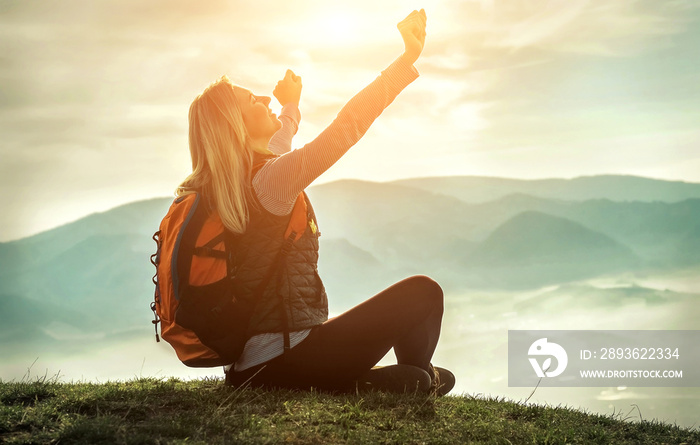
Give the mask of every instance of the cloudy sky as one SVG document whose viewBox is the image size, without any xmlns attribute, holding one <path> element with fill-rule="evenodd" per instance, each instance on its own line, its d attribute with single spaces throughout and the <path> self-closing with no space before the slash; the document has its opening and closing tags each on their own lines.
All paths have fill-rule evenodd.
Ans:
<svg viewBox="0 0 700 445">
<path fill-rule="evenodd" d="M 92 0 L 32 1 L 0 0 L 0 207 L 0 241 L 18 238 L 132 200 L 169 195 L 188 172 L 187 111 L 192 99 L 212 81 L 224 74 L 256 93 L 268 95 L 288 67 L 303 77 L 302 124 L 293 146 L 302 147 L 330 123 L 343 104 L 401 53 L 403 46 L 395 26 L 411 9 L 425 7 L 428 17 L 428 35 L 423 57 L 415 64 L 422 76 L 404 91 L 355 148 L 316 183 L 347 177 L 383 181 L 415 176 L 474 175 L 526 178 L 564 177 L 611 173 L 700 182 L 700 8 L 695 0 L 434 0 L 421 2 L 358 0 L 340 7 L 340 3 L 317 0 L 278 1 Z"/>
</svg>

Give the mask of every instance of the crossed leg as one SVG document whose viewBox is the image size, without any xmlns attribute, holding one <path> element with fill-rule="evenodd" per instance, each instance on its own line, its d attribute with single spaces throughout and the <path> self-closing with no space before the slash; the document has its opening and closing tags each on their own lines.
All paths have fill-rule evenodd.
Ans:
<svg viewBox="0 0 700 445">
<path fill-rule="evenodd" d="M 373 366 L 393 347 L 398 363 L 420 367 L 430 374 L 430 362 L 438 342 L 443 312 L 443 291 L 436 282 L 426 276 L 413 276 L 395 284 L 362 303 L 314 328 L 307 338 L 285 354 L 262 365 L 242 372 L 240 378 L 255 374 L 250 383 L 257 385 L 303 388 L 314 387 L 328 389 L 344 389 Z"/>
</svg>

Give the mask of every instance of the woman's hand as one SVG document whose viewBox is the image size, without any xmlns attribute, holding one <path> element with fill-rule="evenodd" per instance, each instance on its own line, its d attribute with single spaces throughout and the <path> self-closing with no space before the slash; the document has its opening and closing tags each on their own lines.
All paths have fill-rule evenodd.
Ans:
<svg viewBox="0 0 700 445">
<path fill-rule="evenodd" d="M 283 79 L 278 82 L 273 92 L 273 94 L 280 104 L 284 106 L 289 103 L 294 103 L 298 106 L 299 104 L 302 86 L 301 80 L 300 76 L 296 76 L 292 71 L 288 69 Z"/>
<path fill-rule="evenodd" d="M 419 11 L 413 10 L 406 18 L 397 24 L 397 27 L 400 32 L 404 42 L 405 50 L 402 56 L 409 64 L 413 64 L 418 58 L 423 50 L 426 33 L 425 31 L 427 18 L 423 8 Z"/>
</svg>

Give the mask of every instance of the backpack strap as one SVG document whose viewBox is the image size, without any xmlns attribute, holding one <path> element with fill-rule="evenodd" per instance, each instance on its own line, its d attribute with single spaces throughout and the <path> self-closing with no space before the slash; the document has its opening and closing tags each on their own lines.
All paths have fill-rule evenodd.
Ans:
<svg viewBox="0 0 700 445">
<path fill-rule="evenodd" d="M 199 246 L 194 248 L 194 255 L 198 256 L 207 257 L 212 257 L 216 258 L 227 259 L 228 255 L 226 251 L 213 249 L 215 246 L 225 241 L 226 237 L 226 232 L 224 231 L 213 238 L 203 246 Z"/>
<path fill-rule="evenodd" d="M 280 299 L 281 318 L 282 322 L 284 346 L 284 353 L 288 352 L 291 348 L 290 344 L 289 329 L 289 325 L 286 308 L 288 302 L 280 291 L 281 280 L 280 280 L 278 275 L 276 282 L 276 292 Z M 296 240 L 296 232 L 292 231 L 285 240 L 280 252 L 277 268 L 281 268 L 285 261 L 288 254 L 291 249 L 292 245 Z"/>
<path fill-rule="evenodd" d="M 308 210 L 305 192 L 302 191 L 297 197 L 290 216 L 290 220 L 284 235 L 285 240 L 288 240 L 291 235 L 294 234 L 292 242 L 296 242 L 302 237 L 306 230 L 308 223 Z"/>
<path fill-rule="evenodd" d="M 174 297 L 179 301 L 183 291 L 189 284 L 190 271 L 192 259 L 188 254 L 195 251 L 197 237 L 207 217 L 206 210 L 200 204 L 200 194 L 195 192 L 195 198 L 183 223 L 178 234 L 173 252 L 172 265 L 172 273 Z"/>
</svg>

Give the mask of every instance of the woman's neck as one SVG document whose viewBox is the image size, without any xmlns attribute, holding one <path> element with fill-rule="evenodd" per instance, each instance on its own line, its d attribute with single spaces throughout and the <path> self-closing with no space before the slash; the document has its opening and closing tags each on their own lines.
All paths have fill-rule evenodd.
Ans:
<svg viewBox="0 0 700 445">
<path fill-rule="evenodd" d="M 269 150 L 268 146 L 269 144 L 269 140 L 251 140 L 251 144 L 250 145 L 253 151 L 265 155 L 273 154 L 273 152 Z"/>
</svg>

